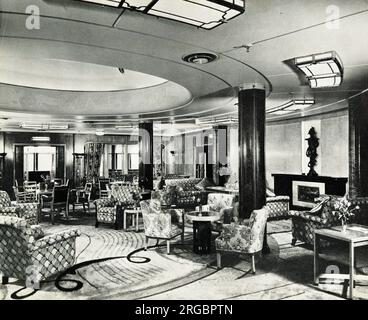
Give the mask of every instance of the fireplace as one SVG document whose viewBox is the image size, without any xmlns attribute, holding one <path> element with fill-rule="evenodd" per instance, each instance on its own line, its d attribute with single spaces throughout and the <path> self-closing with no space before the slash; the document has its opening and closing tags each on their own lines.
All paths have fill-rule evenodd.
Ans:
<svg viewBox="0 0 368 320">
<path fill-rule="evenodd" d="M 346 188 L 348 179 L 343 177 L 333 177 L 319 176 L 313 177 L 305 175 L 287 174 L 271 174 L 274 178 L 274 193 L 277 195 L 286 195 L 290 197 L 290 210 L 308 210 L 314 206 L 314 199 L 321 194 L 334 195 L 343 196 L 346 192 Z"/>
</svg>

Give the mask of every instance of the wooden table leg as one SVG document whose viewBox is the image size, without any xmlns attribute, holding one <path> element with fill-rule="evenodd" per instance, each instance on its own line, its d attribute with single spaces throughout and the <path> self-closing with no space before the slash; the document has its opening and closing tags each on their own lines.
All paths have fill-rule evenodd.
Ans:
<svg viewBox="0 0 368 320">
<path fill-rule="evenodd" d="M 126 213 L 124 209 L 123 212 L 123 229 L 126 230 Z"/>
<path fill-rule="evenodd" d="M 354 278 L 355 269 L 354 260 L 355 262 L 354 255 L 354 246 L 353 242 L 350 243 L 349 256 L 349 267 L 350 271 L 349 292 L 349 298 L 352 299 L 353 299 Z"/>
<path fill-rule="evenodd" d="M 319 242 L 318 235 L 316 234 L 314 234 L 314 282 L 317 286 L 319 283 L 319 274 L 318 276 L 319 270 L 319 249 Z"/>
</svg>

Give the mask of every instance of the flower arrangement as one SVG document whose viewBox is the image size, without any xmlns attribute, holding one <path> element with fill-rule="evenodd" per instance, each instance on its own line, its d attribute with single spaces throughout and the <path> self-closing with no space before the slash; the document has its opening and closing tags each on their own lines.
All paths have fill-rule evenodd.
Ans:
<svg viewBox="0 0 368 320">
<path fill-rule="evenodd" d="M 346 229 L 346 225 L 350 218 L 354 216 L 356 211 L 360 209 L 359 206 L 357 206 L 353 207 L 351 202 L 348 200 L 346 196 L 345 195 L 342 199 L 334 203 L 334 207 L 333 214 L 338 217 L 341 221 L 344 230 L 345 227 Z"/>
</svg>

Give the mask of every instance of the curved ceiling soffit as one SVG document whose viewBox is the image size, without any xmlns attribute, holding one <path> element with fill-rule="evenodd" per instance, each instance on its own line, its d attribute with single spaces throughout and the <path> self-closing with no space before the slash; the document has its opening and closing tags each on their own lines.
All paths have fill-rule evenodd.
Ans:
<svg viewBox="0 0 368 320">
<path fill-rule="evenodd" d="M 235 59 L 228 55 L 219 53 L 217 54 L 223 58 L 228 59 L 249 69 L 254 71 L 264 80 L 269 94 L 272 90 L 272 85 L 268 78 L 258 70 L 249 65 L 242 61 Z M 168 44 L 173 43 L 180 43 L 191 48 L 194 52 L 199 49 L 201 50 L 203 49 L 209 52 L 213 52 L 213 50 L 206 48 L 195 46 L 191 44 L 170 39 L 159 37 L 152 35 L 148 34 L 144 34 L 144 36 L 152 38 L 152 39 L 159 38 L 167 42 Z M 91 47 L 104 49 L 111 50 L 116 50 L 130 54 L 142 55 L 142 53 L 119 49 L 120 48 L 115 48 L 99 46 L 77 42 L 70 41 L 69 44 L 80 45 L 87 45 Z M 225 80 L 213 73 L 212 74 L 202 68 L 198 68 L 192 65 L 190 65 L 174 60 L 164 59 L 167 61 L 174 63 L 179 63 L 183 66 L 189 67 L 202 72 L 206 72 L 212 76 L 224 81 Z M 11 36 L 6 34 L 5 37 L 12 37 L 16 39 L 32 39 L 37 40 L 60 41 L 56 39 L 44 39 L 39 37 L 35 37 L 15 35 Z M 133 33 L 139 36 L 142 33 L 120 28 L 114 28 L 110 26 L 92 24 L 99 27 L 106 28 L 115 31 L 119 31 Z M 66 20 L 68 19 L 53 17 L 47 17 L 45 18 L 54 19 Z M 89 22 L 77 21 L 79 23 L 83 23 L 89 25 L 93 25 Z M 153 57 L 157 59 L 161 59 L 163 58 L 157 57 Z M 67 40 L 62 42 L 67 43 Z M 227 82 L 226 84 L 230 86 Z"/>
</svg>

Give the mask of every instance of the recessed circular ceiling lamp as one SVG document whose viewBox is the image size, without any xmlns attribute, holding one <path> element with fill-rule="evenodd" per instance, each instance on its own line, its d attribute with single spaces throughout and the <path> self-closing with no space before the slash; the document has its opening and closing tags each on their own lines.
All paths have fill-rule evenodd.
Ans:
<svg viewBox="0 0 368 320">
<path fill-rule="evenodd" d="M 218 56 L 212 53 L 191 53 L 193 54 L 189 54 L 182 57 L 182 60 L 189 63 L 200 64 L 206 64 L 212 62 L 217 59 L 218 59 Z"/>
<path fill-rule="evenodd" d="M 100 129 L 96 130 L 95 134 L 98 136 L 104 136 L 105 134 L 104 130 Z"/>
</svg>

